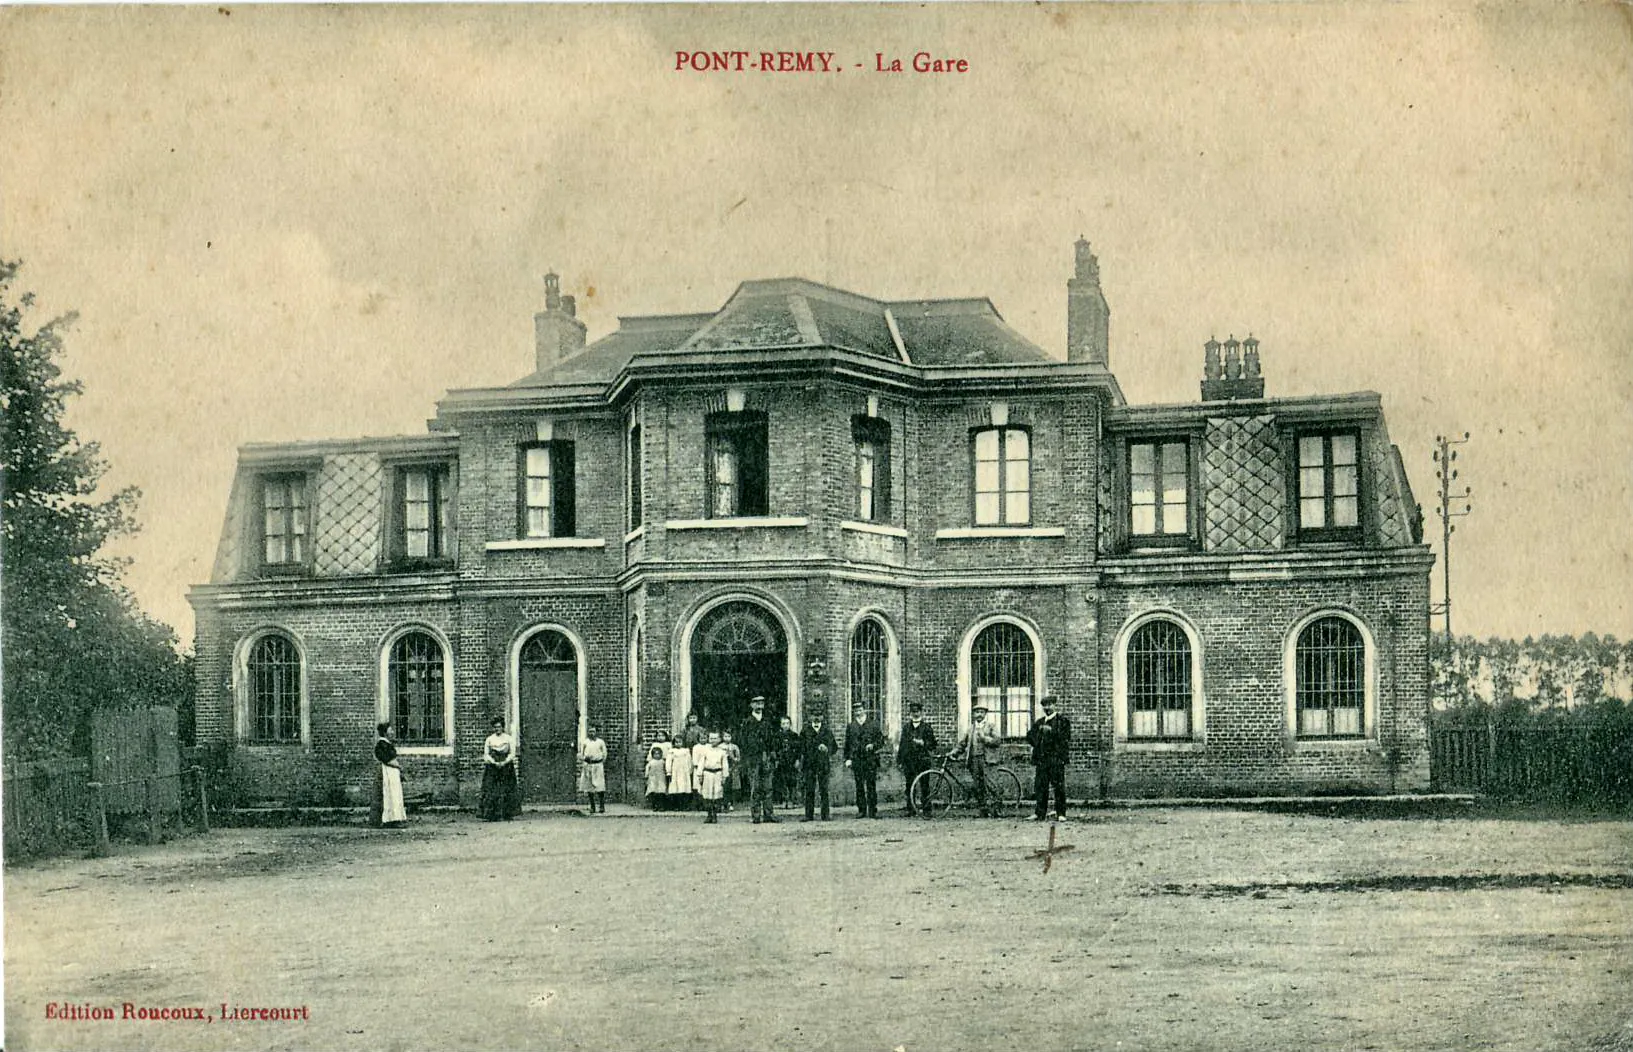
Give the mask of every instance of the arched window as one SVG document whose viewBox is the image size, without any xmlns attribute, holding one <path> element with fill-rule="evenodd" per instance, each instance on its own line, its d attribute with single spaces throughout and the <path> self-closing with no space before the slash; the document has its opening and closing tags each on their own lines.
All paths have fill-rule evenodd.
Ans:
<svg viewBox="0 0 1633 1052">
<path fill-rule="evenodd" d="M 1128 736 L 1132 739 L 1189 739 L 1192 735 L 1193 678 L 1192 669 L 1193 656 L 1189 639 L 1180 625 L 1171 620 L 1157 618 L 1139 625 L 1128 639 L 1126 654 L 1126 673 L 1128 716 Z"/>
<path fill-rule="evenodd" d="M 1368 731 L 1364 720 L 1366 695 L 1366 643 L 1359 628 L 1346 617 L 1324 616 L 1311 622 L 1298 633 L 1294 658 L 1297 732 L 1299 737 L 1361 737 Z"/>
<path fill-rule="evenodd" d="M 1024 737 L 1029 730 L 1032 717 L 1037 656 L 1031 638 L 1019 625 L 1004 621 L 994 623 L 981 630 L 971 645 L 970 662 L 971 706 L 984 705 L 1006 739 Z"/>
<path fill-rule="evenodd" d="M 282 634 L 270 633 L 256 640 L 249 651 L 246 668 L 249 688 L 249 707 L 246 737 L 253 742 L 274 743 L 301 742 L 302 736 L 302 709 L 301 659 L 294 641 Z"/>
<path fill-rule="evenodd" d="M 402 744 L 441 745 L 446 743 L 445 658 L 440 642 L 428 632 L 410 630 L 392 644 L 388 666 L 390 716 L 396 737 Z"/>
<path fill-rule="evenodd" d="M 852 707 L 861 704 L 873 718 L 883 724 L 886 718 L 886 706 L 889 657 L 889 643 L 884 626 L 875 617 L 867 617 L 858 623 L 851 638 L 850 655 L 850 694 Z"/>
</svg>

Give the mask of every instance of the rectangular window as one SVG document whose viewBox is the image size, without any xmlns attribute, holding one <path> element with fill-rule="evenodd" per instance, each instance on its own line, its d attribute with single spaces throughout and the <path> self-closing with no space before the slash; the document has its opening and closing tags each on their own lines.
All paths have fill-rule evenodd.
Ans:
<svg viewBox="0 0 1633 1052">
<path fill-rule="evenodd" d="M 1030 436 L 1026 430 L 1011 428 L 990 428 L 975 432 L 973 439 L 974 524 L 979 525 L 1025 525 L 1030 523 Z"/>
<path fill-rule="evenodd" d="M 644 464 L 641 425 L 637 422 L 629 429 L 628 436 L 626 461 L 628 476 L 629 529 L 633 530 L 643 524 L 642 489 L 642 477 Z"/>
<path fill-rule="evenodd" d="M 576 535 L 574 443 L 566 441 L 555 441 L 521 447 L 520 535 L 524 538 L 570 537 Z"/>
<path fill-rule="evenodd" d="M 758 411 L 743 412 L 710 414 L 706 420 L 707 492 L 707 517 L 718 518 L 769 515 L 767 430 L 766 415 Z"/>
<path fill-rule="evenodd" d="M 856 457 L 857 484 L 855 513 L 861 522 L 887 522 L 890 514 L 890 428 L 888 422 L 875 418 L 860 416 L 853 418 L 853 438 Z"/>
<path fill-rule="evenodd" d="M 1134 442 L 1129 443 L 1129 489 L 1130 533 L 1139 543 L 1186 540 L 1190 535 L 1188 442 L 1182 440 Z"/>
<path fill-rule="evenodd" d="M 398 501 L 395 515 L 400 529 L 395 539 L 396 554 L 404 560 L 441 560 L 451 557 L 452 516 L 450 470 L 447 464 L 403 467 L 398 470 L 397 483 Z"/>
<path fill-rule="evenodd" d="M 264 478 L 262 485 L 263 523 L 263 564 L 270 568 L 293 568 L 303 566 L 308 558 L 308 511 L 306 497 L 306 477 L 302 475 L 283 475 Z"/>
<path fill-rule="evenodd" d="M 1359 435 L 1355 432 L 1332 433 L 1300 436 L 1297 441 L 1297 504 L 1300 533 L 1340 537 L 1359 533 Z"/>
</svg>

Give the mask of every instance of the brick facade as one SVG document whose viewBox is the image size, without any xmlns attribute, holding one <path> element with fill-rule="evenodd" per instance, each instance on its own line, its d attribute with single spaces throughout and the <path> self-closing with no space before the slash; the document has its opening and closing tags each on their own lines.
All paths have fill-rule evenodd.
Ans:
<svg viewBox="0 0 1633 1052">
<path fill-rule="evenodd" d="M 240 801 L 361 802 L 373 784 L 372 727 L 396 688 L 383 651 L 411 625 L 445 643 L 452 698 L 451 731 L 437 747 L 403 751 L 409 790 L 469 804 L 477 792 L 487 720 L 503 715 L 528 743 L 516 653 L 529 632 L 554 625 L 571 638 L 582 670 L 581 723 L 595 722 L 609 746 L 608 785 L 615 799 L 640 793 L 643 744 L 680 724 L 693 687 L 700 627 L 722 603 L 750 601 L 781 629 L 787 711 L 827 710 L 842 725 L 850 696 L 850 638 L 862 617 L 878 619 L 890 644 L 886 709 L 892 721 L 917 700 L 947 742 L 966 726 L 979 672 L 969 650 L 979 627 L 1000 622 L 1032 649 L 1033 686 L 1056 694 L 1075 727 L 1070 782 L 1074 794 L 1205 794 L 1404 790 L 1426 787 L 1428 557 L 1375 394 L 1299 399 L 1218 399 L 1181 406 L 1126 406 L 1101 347 L 1062 363 L 1009 330 L 986 301 L 887 304 L 805 282 L 747 282 L 717 314 L 634 320 L 584 349 L 539 346 L 540 372 L 509 388 L 450 392 L 426 436 L 244 448 L 211 583 L 197 587 L 198 741 L 229 744 Z M 1130 627 L 1153 615 L 1185 628 L 1198 667 L 1195 718 L 1182 740 L 1144 740 L 1129 731 L 1126 643 Z M 1321 616 L 1340 619 L 1365 646 L 1344 698 L 1366 698 L 1355 732 L 1320 739 L 1298 733 L 1295 645 L 1299 627 Z M 709 416 L 764 413 L 766 515 L 711 518 Z M 1131 532 L 1131 446 L 1154 441 L 1186 444 L 1187 533 L 1151 544 Z M 1357 450 L 1326 477 L 1358 479 L 1354 529 L 1300 534 L 1298 437 L 1329 432 L 1356 436 Z M 275 744 L 250 742 L 246 714 L 258 701 L 246 654 L 267 631 L 291 640 L 300 656 L 301 738 Z M 974 433 L 995 426 L 1026 433 L 1025 520 L 992 527 L 975 521 Z M 573 536 L 527 538 L 521 448 L 543 441 L 572 444 Z M 405 507 L 397 472 L 421 464 L 447 465 L 445 551 L 402 561 Z M 306 517 L 298 557 L 268 565 L 267 512 L 260 479 L 308 477 Z M 856 420 L 888 437 L 887 508 L 860 522 Z M 1072 308 L 1094 311 L 1084 332 L 1104 326 L 1097 265 L 1080 245 Z M 629 508 L 630 428 L 639 423 L 640 521 Z M 571 298 L 556 297 L 552 310 L 571 320 Z"/>
</svg>

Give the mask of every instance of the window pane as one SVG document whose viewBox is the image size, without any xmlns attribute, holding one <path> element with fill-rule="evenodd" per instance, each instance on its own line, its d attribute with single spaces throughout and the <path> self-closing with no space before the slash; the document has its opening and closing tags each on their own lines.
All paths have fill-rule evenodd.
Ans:
<svg viewBox="0 0 1633 1052">
<path fill-rule="evenodd" d="M 429 498 L 429 488 L 430 482 L 428 473 L 424 471 L 408 471 L 404 475 L 406 497 L 409 502 L 426 502 Z"/>
<path fill-rule="evenodd" d="M 1154 476 L 1133 476 L 1131 480 L 1131 491 L 1130 495 L 1131 503 L 1136 506 L 1145 505 L 1151 505 L 1156 503 L 1155 485 Z"/>
<path fill-rule="evenodd" d="M 996 430 L 985 430 L 977 433 L 975 437 L 975 455 L 978 460 L 998 460 L 999 434 Z"/>
<path fill-rule="evenodd" d="M 987 525 L 996 524 L 999 520 L 999 495 L 995 493 L 977 493 L 975 500 L 975 520 L 978 525 Z"/>
<path fill-rule="evenodd" d="M 1299 478 L 1300 497 L 1321 497 L 1325 491 L 1325 475 L 1323 469 L 1319 468 L 1300 469 Z"/>
<path fill-rule="evenodd" d="M 1010 493 L 1007 498 L 1005 521 L 1010 524 L 1027 524 L 1030 520 L 1030 506 L 1029 495 L 1024 493 Z"/>
<path fill-rule="evenodd" d="M 983 493 L 996 492 L 999 487 L 999 464 L 995 461 L 978 461 L 975 466 L 975 488 L 977 493 Z"/>
<path fill-rule="evenodd" d="M 1009 430 L 1004 433 L 1005 457 L 1012 461 L 1029 459 L 1029 436 L 1027 432 L 1019 430 Z"/>
<path fill-rule="evenodd" d="M 1357 445 L 1356 438 L 1353 434 L 1331 435 L 1331 445 L 1332 461 L 1334 465 L 1354 465 L 1357 461 Z"/>
<path fill-rule="evenodd" d="M 1137 475 L 1151 475 L 1154 471 L 1154 447 L 1149 444 L 1135 444 L 1130 447 L 1130 465 L 1131 473 Z"/>
<path fill-rule="evenodd" d="M 1355 527 L 1358 522 L 1358 501 L 1356 497 L 1334 497 L 1332 511 L 1333 520 L 1332 525 L 1336 527 Z"/>
<path fill-rule="evenodd" d="M 717 449 L 714 460 L 714 469 L 715 479 L 717 483 L 729 485 L 735 482 L 737 474 L 737 459 L 734 451 L 728 447 Z"/>
<path fill-rule="evenodd" d="M 1358 492 L 1358 469 L 1355 465 L 1334 466 L 1333 473 L 1333 496 L 1355 496 Z"/>
<path fill-rule="evenodd" d="M 1164 504 L 1163 509 L 1163 533 L 1170 535 L 1184 535 L 1187 531 L 1187 505 L 1183 503 L 1176 504 Z"/>
<path fill-rule="evenodd" d="M 1132 508 L 1132 532 L 1136 534 L 1154 534 L 1156 530 L 1156 510 L 1154 505 L 1138 505 Z"/>
<path fill-rule="evenodd" d="M 1006 489 L 1012 492 L 1028 491 L 1030 487 L 1029 463 L 1024 461 L 1016 462 L 1008 462 L 1005 478 Z"/>
<path fill-rule="evenodd" d="M 1164 474 L 1163 479 L 1163 502 L 1167 504 L 1184 504 L 1186 500 L 1186 480 L 1184 474 L 1176 475 Z"/>
<path fill-rule="evenodd" d="M 548 478 L 529 477 L 526 484 L 527 502 L 530 508 L 548 507 L 550 500 L 550 486 Z"/>
<path fill-rule="evenodd" d="M 545 447 L 533 447 L 526 450 L 526 473 L 531 478 L 548 478 L 550 474 L 550 466 L 549 449 Z"/>
<path fill-rule="evenodd" d="M 1186 473 L 1186 447 L 1184 443 L 1165 443 L 1162 447 L 1162 464 L 1165 480 L 1170 478 L 1180 480 L 1179 484 L 1183 485 L 1183 479 Z"/>
<path fill-rule="evenodd" d="M 874 518 L 873 493 L 871 488 L 862 488 L 858 496 L 858 516 L 863 521 L 870 521 Z"/>
<path fill-rule="evenodd" d="M 529 507 L 528 512 L 528 535 L 535 537 L 546 537 L 550 535 L 550 517 L 548 508 Z"/>
<path fill-rule="evenodd" d="M 1135 711 L 1131 713 L 1129 734 L 1134 737 L 1154 737 L 1158 735 L 1159 719 L 1159 713 L 1156 709 L 1145 711 Z"/>
<path fill-rule="evenodd" d="M 1324 465 L 1323 440 L 1320 436 L 1300 437 L 1298 444 L 1299 467 L 1319 466 Z"/>
<path fill-rule="evenodd" d="M 1336 708 L 1332 712 L 1332 733 L 1336 735 L 1356 735 L 1361 733 L 1361 724 L 1359 708 Z"/>
<path fill-rule="evenodd" d="M 1319 498 L 1301 500 L 1299 504 L 1300 514 L 1300 526 L 1305 529 L 1322 528 L 1325 524 L 1325 511 L 1323 501 Z"/>
</svg>

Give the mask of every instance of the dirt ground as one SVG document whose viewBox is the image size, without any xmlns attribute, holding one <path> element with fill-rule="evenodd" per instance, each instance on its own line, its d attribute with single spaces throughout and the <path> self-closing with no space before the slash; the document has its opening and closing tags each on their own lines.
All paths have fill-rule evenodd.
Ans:
<svg viewBox="0 0 1633 1052">
<path fill-rule="evenodd" d="M 5 880 L 6 1047 L 13 1049 L 993 1049 L 1633 1049 L 1633 822 L 1337 818 L 1208 808 L 1081 812 L 1057 831 L 1065 851 L 1044 871 L 1045 826 L 1021 821 L 880 819 L 753 827 L 741 814 L 709 827 L 693 816 L 536 814 L 493 826 L 462 815 L 420 818 L 405 832 L 355 828 L 228 830 L 99 860 L 69 860 L 10 869 Z M 133 1008 L 199 1007 L 206 1020 L 55 1019 L 47 1006 L 108 1007 L 117 1016 Z M 222 1018 L 222 1006 L 305 1008 L 307 1019 L 281 1022 Z"/>
</svg>

